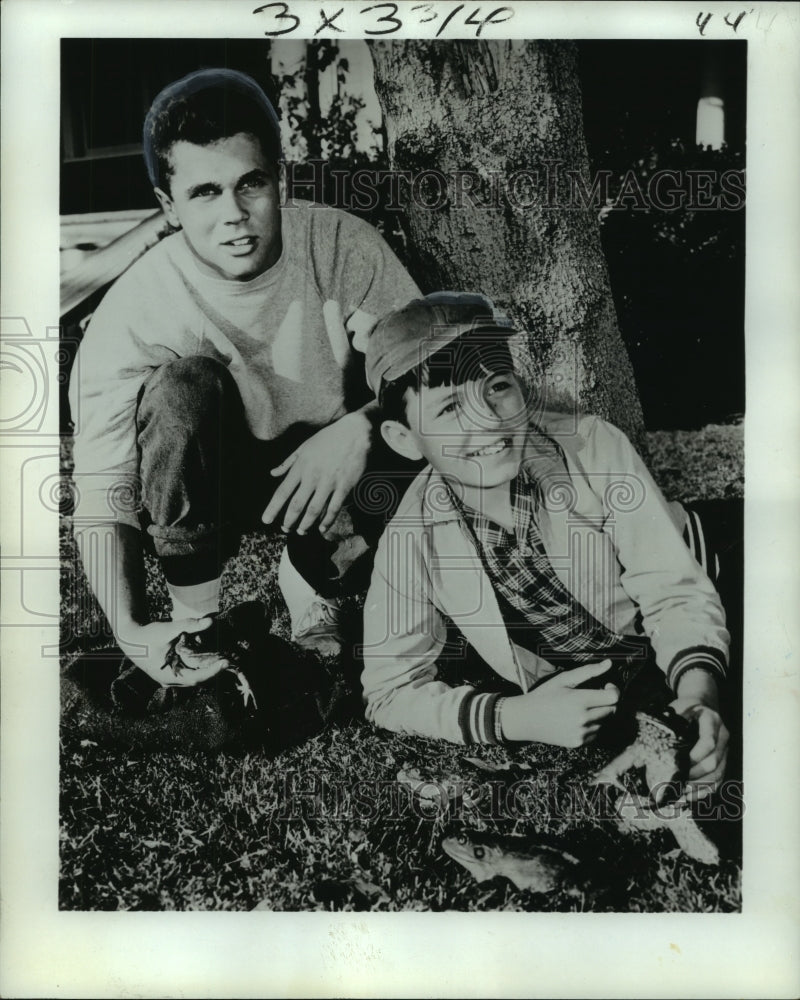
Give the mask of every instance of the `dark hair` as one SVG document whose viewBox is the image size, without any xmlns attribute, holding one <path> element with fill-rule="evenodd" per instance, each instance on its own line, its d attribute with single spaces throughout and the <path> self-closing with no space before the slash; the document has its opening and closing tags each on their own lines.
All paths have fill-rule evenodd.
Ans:
<svg viewBox="0 0 800 1000">
<path fill-rule="evenodd" d="M 171 174 L 170 152 L 175 142 L 184 141 L 199 145 L 206 145 L 244 132 L 258 138 L 265 157 L 274 166 L 282 159 L 278 120 L 275 111 L 255 81 L 243 74 L 222 70 L 193 74 L 163 90 L 154 101 L 146 118 L 144 128 L 144 154 L 151 183 L 168 193 Z M 196 86 L 201 79 L 203 86 Z"/>
<path fill-rule="evenodd" d="M 393 381 L 383 382 L 378 395 L 382 419 L 395 420 L 408 426 L 406 393 L 409 389 L 418 394 L 423 386 L 437 388 L 446 385 L 461 385 L 489 372 L 514 371 L 514 364 L 506 337 L 490 336 L 484 331 L 474 331 L 466 334 L 451 342 Z"/>
</svg>

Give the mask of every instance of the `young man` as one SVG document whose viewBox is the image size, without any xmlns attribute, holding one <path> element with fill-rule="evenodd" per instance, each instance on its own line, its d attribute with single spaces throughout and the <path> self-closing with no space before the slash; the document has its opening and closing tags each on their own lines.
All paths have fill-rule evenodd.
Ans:
<svg viewBox="0 0 800 1000">
<path fill-rule="evenodd" d="M 97 557 L 83 544 L 84 567 L 123 651 L 153 679 L 165 684 L 167 647 L 180 633 L 202 630 L 219 607 L 221 570 L 247 526 L 277 523 L 289 536 L 278 574 L 297 641 L 328 652 L 337 650 L 335 591 L 341 578 L 366 547 L 345 504 L 368 465 L 374 404 L 365 390 L 360 357 L 374 319 L 419 292 L 390 249 L 369 225 L 338 210 L 282 199 L 280 132 L 275 111 L 255 81 L 239 72 L 218 69 L 198 71 L 168 86 L 154 100 L 144 124 L 144 156 L 156 196 L 175 232 L 150 250 L 115 282 L 94 314 L 80 348 L 70 387 L 75 436 L 76 531 L 105 534 Z M 151 622 L 147 608 L 143 556 L 146 546 L 156 553 L 164 570 L 173 604 L 173 620 Z M 212 673 L 196 669 L 168 682 L 197 684 Z"/>
<path fill-rule="evenodd" d="M 496 320 L 490 302 L 481 296 L 437 292 L 384 317 L 373 330 L 366 351 L 367 376 L 382 405 L 382 436 L 398 454 L 430 463 L 408 489 L 379 546 L 365 608 L 364 688 L 367 717 L 381 727 L 464 743 L 533 740 L 574 747 L 589 742 L 615 710 L 621 691 L 603 678 L 613 664 L 652 656 L 673 693 L 675 711 L 698 721 L 699 738 L 691 753 L 690 796 L 708 795 L 724 775 L 728 734 L 718 712 L 718 682 L 725 676 L 728 642 L 724 613 L 713 584 L 681 539 L 686 513 L 667 503 L 624 434 L 598 417 L 541 412 L 535 418 L 513 366 L 506 338 L 514 331 Z M 451 620 L 483 662 L 520 692 L 504 698 L 464 684 L 451 687 L 438 678 L 437 661 L 445 648 L 447 618 Z"/>
</svg>

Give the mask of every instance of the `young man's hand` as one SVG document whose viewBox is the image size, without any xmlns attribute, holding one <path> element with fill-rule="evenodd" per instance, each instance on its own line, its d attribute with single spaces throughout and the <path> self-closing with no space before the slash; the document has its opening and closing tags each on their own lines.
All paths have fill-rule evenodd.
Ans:
<svg viewBox="0 0 800 1000">
<path fill-rule="evenodd" d="M 578 689 L 579 685 L 607 671 L 611 665 L 610 659 L 587 665 L 559 673 L 528 693 L 507 698 L 501 705 L 501 724 L 504 737 L 511 740 L 535 741 L 568 747 L 578 747 L 593 741 L 603 721 L 614 712 L 619 698 L 619 689 L 611 683 L 600 689 Z"/>
<path fill-rule="evenodd" d="M 183 633 L 191 634 L 208 628 L 211 624 L 211 618 L 158 621 L 145 625 L 127 624 L 117 637 L 118 643 L 129 659 L 159 684 L 166 687 L 177 687 L 194 686 L 211 678 L 225 666 L 224 660 L 193 670 L 185 669 L 177 676 L 168 668 L 164 667 L 171 644 Z"/>
<path fill-rule="evenodd" d="M 682 801 L 695 801 L 705 797 L 717 790 L 724 776 L 728 752 L 729 733 L 718 712 L 718 692 L 716 682 L 710 674 L 700 669 L 686 672 L 679 682 L 677 692 L 678 697 L 670 706 L 679 714 L 688 719 L 696 719 L 698 723 L 698 740 L 690 752 L 690 768 Z"/>
<path fill-rule="evenodd" d="M 301 445 L 279 466 L 270 471 L 273 476 L 285 476 L 262 515 L 262 522 L 270 524 L 287 504 L 282 523 L 282 531 L 291 531 L 294 527 L 302 535 L 319 521 L 319 531 L 324 532 L 332 525 L 345 500 L 365 471 L 371 436 L 371 423 L 363 413 L 356 412 L 346 415 L 331 425 L 319 431 Z"/>
</svg>

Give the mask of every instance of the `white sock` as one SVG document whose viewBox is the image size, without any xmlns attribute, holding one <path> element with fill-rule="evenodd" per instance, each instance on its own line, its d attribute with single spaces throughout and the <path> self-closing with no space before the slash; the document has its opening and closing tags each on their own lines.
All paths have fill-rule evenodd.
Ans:
<svg viewBox="0 0 800 1000">
<path fill-rule="evenodd" d="M 278 573 L 278 584 L 289 611 L 293 632 L 296 632 L 299 625 L 309 607 L 315 600 L 322 601 L 335 607 L 338 602 L 334 599 L 323 599 L 300 574 L 291 562 L 286 548 L 284 548 L 279 562 Z"/>
<path fill-rule="evenodd" d="M 172 611 L 171 616 L 173 621 L 181 620 L 187 618 L 198 619 L 220 610 L 221 577 L 218 578 L 198 584 L 185 586 L 179 586 L 167 583 L 168 591 L 172 601 Z"/>
</svg>

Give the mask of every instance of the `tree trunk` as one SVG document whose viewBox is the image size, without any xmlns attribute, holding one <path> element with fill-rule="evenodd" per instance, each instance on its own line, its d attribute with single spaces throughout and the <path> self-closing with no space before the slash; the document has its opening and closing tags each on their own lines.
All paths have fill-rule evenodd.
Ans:
<svg viewBox="0 0 800 1000">
<path fill-rule="evenodd" d="M 404 194 L 410 241 L 418 259 L 410 266 L 423 290 L 450 289 L 480 291 L 490 296 L 521 332 L 514 345 L 522 372 L 541 390 L 545 407 L 577 403 L 581 410 L 605 416 L 641 444 L 642 414 L 630 361 L 621 340 L 600 241 L 596 198 L 591 198 L 575 48 L 571 43 L 506 40 L 465 42 L 371 42 L 377 93 L 384 113 L 391 169 L 406 173 L 397 189 Z"/>
</svg>

